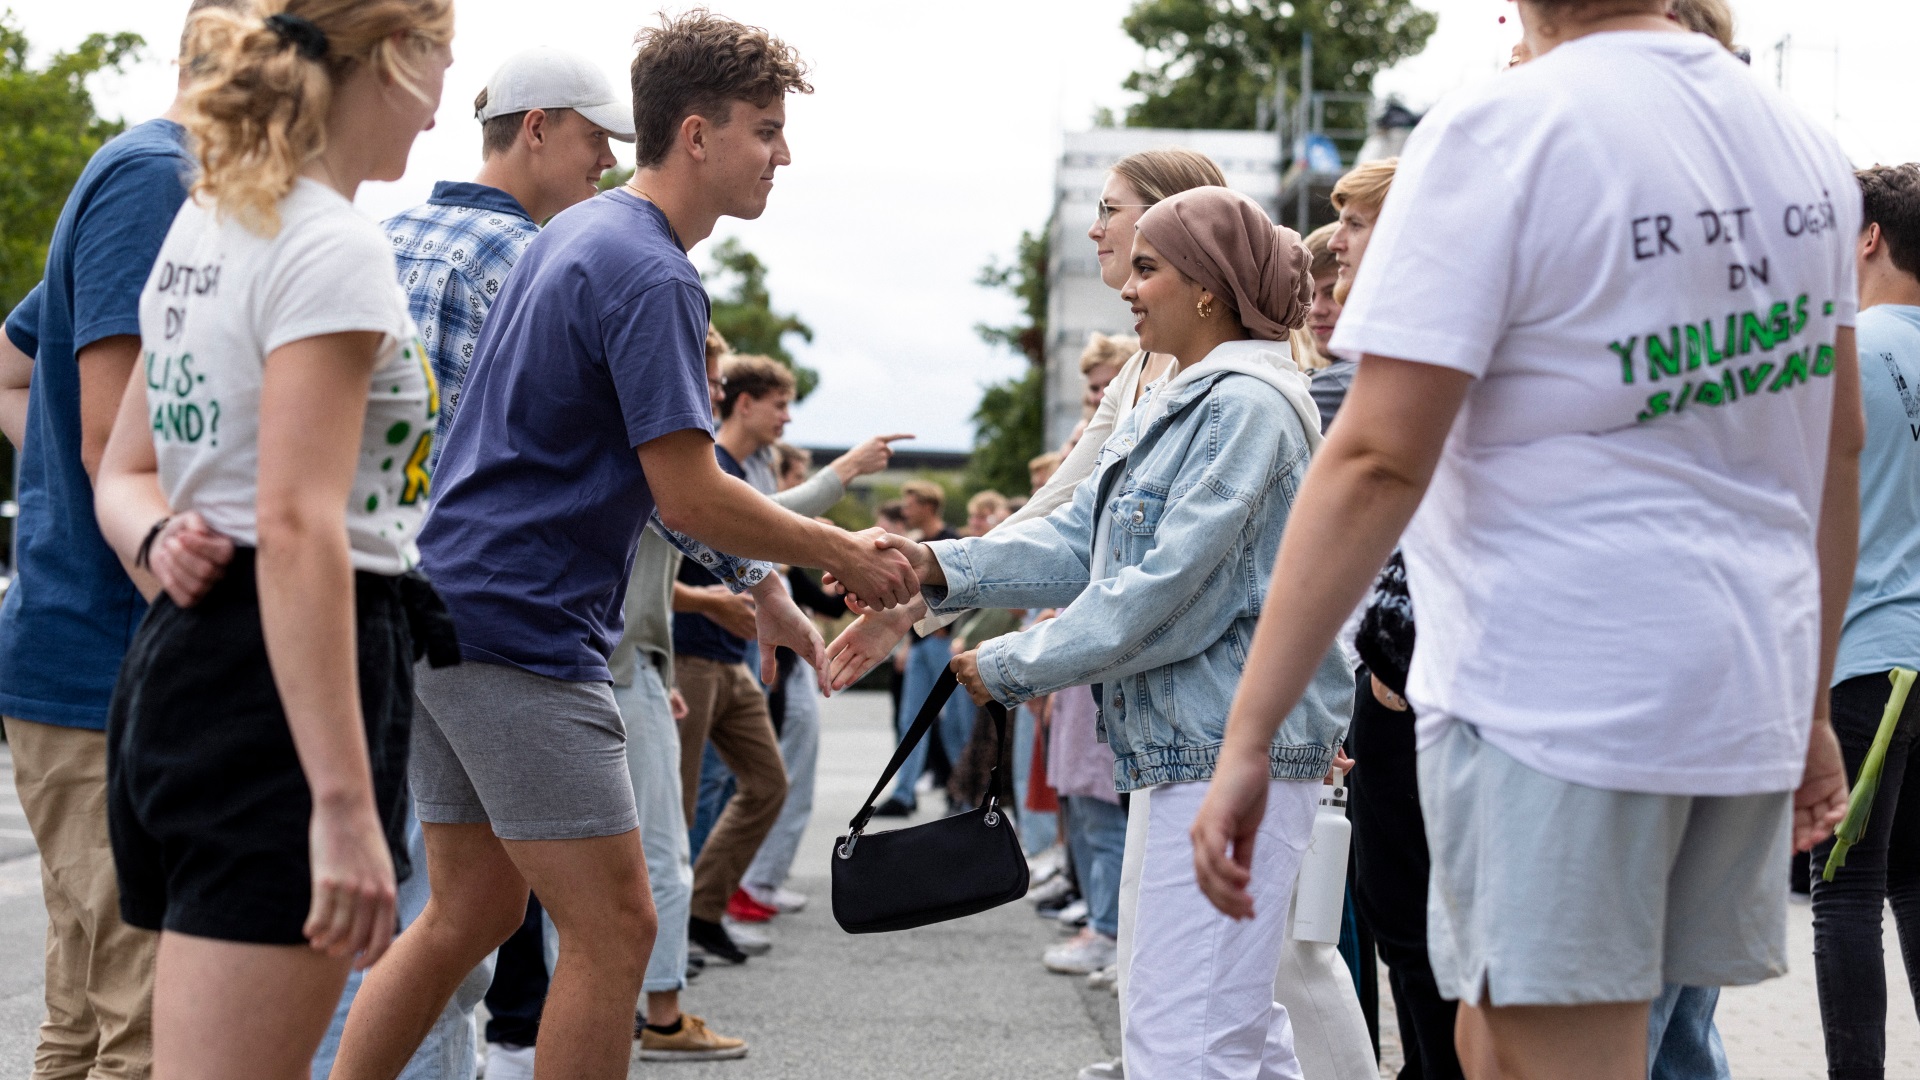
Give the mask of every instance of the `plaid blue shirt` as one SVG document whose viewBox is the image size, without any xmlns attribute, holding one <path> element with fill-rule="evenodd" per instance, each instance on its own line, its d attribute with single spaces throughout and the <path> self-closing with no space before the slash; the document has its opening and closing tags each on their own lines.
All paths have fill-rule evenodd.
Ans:
<svg viewBox="0 0 1920 1080">
<path fill-rule="evenodd" d="M 440 392 L 439 432 L 450 430 L 484 321 L 513 266 L 539 233 L 539 226 L 510 193 L 479 183 L 438 181 L 427 203 L 389 218 L 383 225 L 391 243 L 400 280 L 433 368 Z M 682 552 L 710 570 L 734 592 L 744 592 L 771 574 L 772 564 L 736 558 L 714 550 L 692 538 L 666 528 L 655 513 L 649 522 Z M 442 444 L 437 439 L 428 456 L 429 472 L 437 464 Z"/>
</svg>

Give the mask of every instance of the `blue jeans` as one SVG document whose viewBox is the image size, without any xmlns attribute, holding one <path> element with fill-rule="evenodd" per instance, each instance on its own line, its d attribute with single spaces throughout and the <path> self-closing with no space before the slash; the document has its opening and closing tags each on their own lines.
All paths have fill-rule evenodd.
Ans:
<svg viewBox="0 0 1920 1080">
<path fill-rule="evenodd" d="M 1649 1080 L 1730 1080 L 1731 1076 L 1720 1035 L 1714 1023 L 1714 1015 L 1720 991 L 1718 987 L 1697 987 L 1666 983 L 1660 996 L 1651 1003 L 1649 1018 Z"/>
<path fill-rule="evenodd" d="M 475 1070 L 474 1013 L 492 980 L 494 963 L 491 956 L 474 969 L 457 987 L 452 999 L 438 1017 L 400 1076 L 401 1080 L 471 1080 Z M 407 838 L 412 874 L 398 886 L 397 907 L 402 929 L 411 924 L 425 907 L 429 894 L 426 855 L 422 830 L 409 801 Z M 356 970 L 349 977 L 330 1025 L 312 1062 L 312 1080 L 327 1080 L 338 1052 L 346 1018 L 365 974 Z"/>
<path fill-rule="evenodd" d="M 904 679 L 900 712 L 896 720 L 896 737 L 904 737 L 932 689 L 952 659 L 950 637 L 935 635 L 914 642 L 910 647 Z M 964 691 L 956 691 L 944 708 L 935 732 L 942 742 L 950 762 L 959 762 L 971 737 L 976 710 Z M 918 803 L 914 788 L 925 769 L 928 752 L 927 740 L 923 739 L 912 751 L 900 771 L 891 798 L 909 807 Z"/>
<path fill-rule="evenodd" d="M 1031 810 L 1026 806 L 1033 760 L 1036 722 L 1030 710 L 1022 706 L 1016 710 L 1014 718 L 1013 779 L 1017 818 L 1024 851 L 1031 855 L 1050 847 L 1060 839 L 1058 815 L 1052 812 Z"/>
<path fill-rule="evenodd" d="M 1067 840 L 1080 881 L 1081 891 L 1089 906 L 1089 926 L 1111 939 L 1118 935 L 1120 880 L 1126 841 L 1128 814 L 1121 806 L 1090 796 L 1063 796 L 1062 801 L 1066 814 Z"/>
<path fill-rule="evenodd" d="M 693 883 L 689 839 L 683 812 L 678 727 L 672 716 L 669 695 L 654 664 L 643 654 L 637 660 L 633 685 L 614 688 L 614 696 L 626 725 L 628 765 L 633 783 L 651 894 L 658 918 L 658 930 L 642 988 L 649 993 L 684 989 L 688 949 L 688 919 Z"/>
<path fill-rule="evenodd" d="M 820 698 L 814 669 L 804 661 L 796 662 L 787 678 L 785 715 L 780 728 L 780 752 L 787 771 L 788 792 L 779 816 L 744 874 L 743 885 L 768 893 L 785 884 L 812 816 L 820 737 Z"/>
</svg>

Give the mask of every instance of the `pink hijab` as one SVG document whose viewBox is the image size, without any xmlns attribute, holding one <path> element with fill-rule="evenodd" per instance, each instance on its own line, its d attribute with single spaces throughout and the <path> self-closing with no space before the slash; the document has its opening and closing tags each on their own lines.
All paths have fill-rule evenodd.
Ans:
<svg viewBox="0 0 1920 1080">
<path fill-rule="evenodd" d="M 1311 258 L 1296 232 L 1273 224 L 1257 201 L 1224 187 L 1210 186 L 1182 191 L 1152 206 L 1140 218 L 1135 228 L 1171 265 L 1229 305 L 1254 339 L 1286 341 L 1289 331 L 1304 325 L 1312 300 Z"/>
</svg>

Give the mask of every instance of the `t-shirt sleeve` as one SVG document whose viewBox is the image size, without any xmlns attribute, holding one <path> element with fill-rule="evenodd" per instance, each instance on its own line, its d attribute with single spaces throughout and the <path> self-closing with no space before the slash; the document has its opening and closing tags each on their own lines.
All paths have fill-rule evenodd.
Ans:
<svg viewBox="0 0 1920 1080">
<path fill-rule="evenodd" d="M 44 287 L 42 283 L 36 285 L 22 301 L 14 308 L 5 321 L 5 333 L 10 342 L 23 353 L 30 357 L 36 357 L 39 338 Z"/>
<path fill-rule="evenodd" d="M 674 280 L 656 284 L 602 317 L 602 332 L 607 364 L 626 425 L 630 445 L 636 447 L 678 430 L 694 429 L 712 433 L 712 411 L 705 378 L 705 346 L 710 308 L 704 291 L 689 282 Z"/>
<path fill-rule="evenodd" d="M 1335 354 L 1354 361 L 1367 353 L 1454 368 L 1476 377 L 1484 375 L 1506 326 L 1525 197 L 1504 170 L 1502 154 L 1478 140 L 1455 113 L 1431 118 L 1410 138 L 1330 346 Z"/>
<path fill-rule="evenodd" d="M 1839 186 L 1835 197 L 1838 226 L 1834 231 L 1835 237 L 1844 238 L 1842 255 L 1837 259 L 1834 292 L 1835 326 L 1856 327 L 1858 318 L 1858 269 L 1851 238 L 1857 237 L 1864 227 L 1864 212 L 1863 197 L 1849 161 L 1836 145 L 1834 149 L 1836 160 L 1834 184 Z"/>
<path fill-rule="evenodd" d="M 139 334 L 139 301 L 156 257 L 187 194 L 183 160 L 170 155 L 148 154 L 124 160 L 101 181 L 75 221 L 71 270 L 73 285 L 73 342 L 75 353 L 107 337 Z"/>
<path fill-rule="evenodd" d="M 390 246 L 376 225 L 345 209 L 341 213 L 315 214 L 284 232 L 268 269 L 258 327 L 264 354 L 303 339 L 345 332 L 376 332 L 396 339 L 407 333 L 406 297 L 399 286 Z"/>
</svg>

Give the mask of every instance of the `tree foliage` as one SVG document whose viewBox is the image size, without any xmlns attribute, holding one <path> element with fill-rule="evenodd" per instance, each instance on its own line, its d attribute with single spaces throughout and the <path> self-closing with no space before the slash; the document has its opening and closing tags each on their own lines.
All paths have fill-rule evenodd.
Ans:
<svg viewBox="0 0 1920 1080">
<path fill-rule="evenodd" d="M 68 194 L 90 157 L 109 139 L 124 130 L 124 122 L 99 118 L 86 84 L 89 77 L 104 70 L 122 71 L 136 56 L 144 40 L 133 33 L 93 34 L 73 50 L 54 54 L 42 69 L 29 66 L 29 42 L 10 11 L 0 11 L 0 312 L 12 309 L 41 278 L 51 235 Z"/>
<path fill-rule="evenodd" d="M 1021 304 L 1021 321 L 1008 326 L 976 325 L 976 331 L 985 342 L 1007 348 L 1028 358 L 1030 366 L 1022 375 L 987 386 L 974 414 L 975 444 L 968 471 L 968 486 L 974 490 L 990 488 L 1012 495 L 1030 490 L 1027 462 L 1044 451 L 1044 441 L 1049 242 L 1047 232 L 1022 232 L 1013 262 L 1003 265 L 996 259 L 984 267 L 976 280 L 981 287 L 1009 291 Z"/>
<path fill-rule="evenodd" d="M 1126 113 L 1129 126 L 1252 130 L 1269 111 L 1278 87 L 1298 85 L 1303 34 L 1314 35 L 1313 87 L 1321 91 L 1370 92 L 1375 74 L 1423 49 L 1438 19 L 1409 0 L 1138 0 L 1121 25 L 1148 53 L 1148 66 L 1128 77 L 1123 86 L 1145 96 Z"/>
<path fill-rule="evenodd" d="M 775 312 L 765 280 L 767 267 L 736 239 L 729 237 L 712 251 L 714 266 L 706 276 L 712 296 L 712 322 L 736 352 L 769 356 L 792 369 L 797 383 L 796 400 L 804 399 L 819 383 L 817 370 L 797 363 L 783 343 L 790 333 L 811 343 L 814 331 L 796 315 Z M 722 282 L 731 282 L 731 291 L 722 292 L 715 286 Z"/>
</svg>

